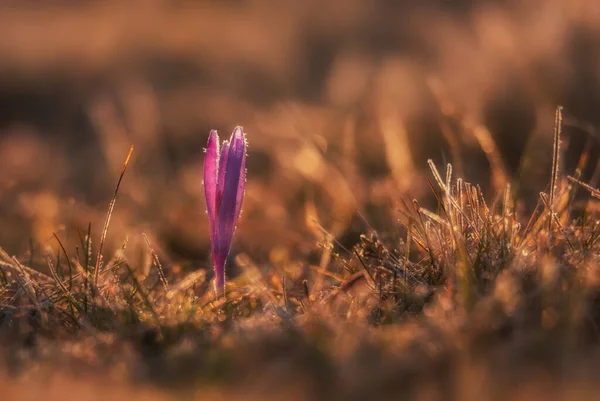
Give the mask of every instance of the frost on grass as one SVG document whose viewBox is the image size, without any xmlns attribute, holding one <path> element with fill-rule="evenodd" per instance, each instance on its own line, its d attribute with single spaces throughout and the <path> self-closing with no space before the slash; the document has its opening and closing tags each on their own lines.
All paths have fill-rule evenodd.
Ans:
<svg viewBox="0 0 600 401">
<path fill-rule="evenodd" d="M 160 252 L 150 249 L 153 270 L 146 272 L 121 252 L 92 264 L 94 252 L 90 235 L 83 235 L 78 254 L 70 254 L 63 246 L 58 256 L 48 255 L 45 266 L 28 266 L 27 258 L 19 259 L 0 251 L 0 332 L 6 369 L 22 377 L 51 368 L 76 377 L 83 372 L 102 372 L 110 379 L 161 387 L 161 393 L 255 398 L 332 399 L 452 399 L 461 400 L 500 399 L 537 399 L 548 394 L 564 394 L 565 399 L 590 397 L 600 391 L 591 372 L 597 371 L 600 318 L 600 275 L 598 269 L 600 228 L 591 198 L 600 192 L 582 181 L 579 173 L 560 170 L 560 123 L 558 110 L 552 176 L 547 190 L 541 189 L 537 205 L 528 215 L 520 215 L 509 183 L 493 200 L 486 199 L 480 187 L 453 176 L 451 164 L 443 171 L 430 161 L 434 208 L 426 208 L 416 200 L 402 199 L 397 237 L 367 231 L 351 249 L 331 238 L 322 251 L 332 257 L 327 269 L 315 268 L 316 276 L 292 276 L 256 263 L 251 254 L 238 253 L 234 261 L 240 272 L 230 277 L 227 298 L 216 297 L 210 286 L 211 273 L 204 269 L 183 273 L 161 269 Z M 582 189 L 592 194 L 585 209 L 576 207 L 575 193 Z"/>
</svg>

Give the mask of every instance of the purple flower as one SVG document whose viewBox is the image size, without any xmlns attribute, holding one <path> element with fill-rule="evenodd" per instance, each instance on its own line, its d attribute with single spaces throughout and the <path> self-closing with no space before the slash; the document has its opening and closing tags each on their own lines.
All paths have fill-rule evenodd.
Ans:
<svg viewBox="0 0 600 401">
<path fill-rule="evenodd" d="M 204 185 L 210 231 L 211 249 L 215 273 L 215 290 L 218 294 L 224 292 L 225 276 L 225 265 L 230 249 L 232 239 L 240 213 L 245 190 L 246 162 L 246 140 L 243 128 L 238 126 L 234 130 L 229 141 L 224 141 L 220 148 L 219 143 L 219 137 L 216 131 L 212 130 L 209 137 L 204 164 Z"/>
</svg>

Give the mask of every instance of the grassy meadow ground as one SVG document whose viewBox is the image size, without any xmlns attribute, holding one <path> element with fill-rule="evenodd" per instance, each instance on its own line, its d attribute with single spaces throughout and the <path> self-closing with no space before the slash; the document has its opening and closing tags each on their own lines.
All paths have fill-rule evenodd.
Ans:
<svg viewBox="0 0 600 401">
<path fill-rule="evenodd" d="M 303 1 L 205 1 L 143 0 L 95 1 L 0 2 L 0 399 L 5 400 L 316 400 L 597 400 L 600 390 L 596 373 L 600 367 L 600 191 L 600 137 L 600 6 L 594 0 L 470 1 L 393 2 L 361 0 Z M 236 124 L 244 126 L 249 141 L 246 197 L 227 268 L 227 298 L 215 298 L 202 181 L 203 150 L 211 128 L 226 138 Z M 106 226 L 111 199 L 117 199 Z M 134 151 L 123 169 L 131 144 Z"/>
</svg>

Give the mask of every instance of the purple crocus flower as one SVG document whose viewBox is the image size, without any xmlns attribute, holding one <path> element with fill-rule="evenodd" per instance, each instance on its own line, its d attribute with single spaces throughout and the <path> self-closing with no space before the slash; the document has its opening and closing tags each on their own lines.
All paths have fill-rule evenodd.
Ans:
<svg viewBox="0 0 600 401">
<path fill-rule="evenodd" d="M 246 162 L 246 140 L 243 128 L 238 126 L 234 130 L 229 141 L 225 141 L 219 147 L 219 137 L 216 131 L 212 130 L 209 137 L 204 164 L 204 185 L 210 231 L 211 249 L 215 273 L 215 290 L 218 294 L 224 292 L 225 276 L 225 265 L 230 249 L 232 239 L 240 213 L 245 190 Z"/>
</svg>

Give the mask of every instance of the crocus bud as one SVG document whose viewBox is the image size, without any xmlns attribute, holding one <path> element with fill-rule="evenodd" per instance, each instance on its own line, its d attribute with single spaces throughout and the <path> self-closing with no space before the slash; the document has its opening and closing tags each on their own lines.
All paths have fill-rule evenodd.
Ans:
<svg viewBox="0 0 600 401">
<path fill-rule="evenodd" d="M 225 141 L 219 147 L 219 137 L 215 130 L 211 131 L 208 142 L 204 164 L 204 185 L 210 233 L 212 259 L 214 264 L 215 278 L 215 292 L 220 295 L 224 292 L 225 278 L 225 266 L 230 250 L 232 240 L 240 213 L 245 190 L 246 162 L 246 140 L 243 128 L 238 126 L 234 130 L 229 141 Z"/>
</svg>

